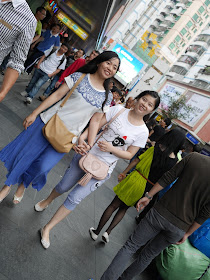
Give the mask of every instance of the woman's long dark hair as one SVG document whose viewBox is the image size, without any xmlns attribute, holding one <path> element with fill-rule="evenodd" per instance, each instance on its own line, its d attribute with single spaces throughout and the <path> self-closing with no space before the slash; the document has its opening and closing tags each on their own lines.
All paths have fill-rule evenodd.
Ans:
<svg viewBox="0 0 210 280">
<path fill-rule="evenodd" d="M 155 106 L 153 110 L 154 111 L 159 106 L 160 102 L 160 97 L 156 91 L 155 91 L 146 90 L 142 92 L 137 96 L 135 97 L 135 100 L 139 101 L 138 100 L 141 98 L 146 95 L 149 95 L 153 97 L 154 99 L 155 97 Z M 150 114 L 146 115 L 143 118 L 143 119 L 145 122 L 150 118 Z"/>
<path fill-rule="evenodd" d="M 164 150 L 165 151 L 161 152 L 161 156 L 158 161 L 158 165 L 159 163 L 162 167 L 163 166 L 170 154 L 173 152 L 175 155 L 176 156 L 179 151 L 180 150 L 184 148 L 185 140 L 185 133 L 178 128 L 175 128 L 173 129 L 162 136 L 156 143 L 156 145 L 161 145 L 161 146 Z"/>
<path fill-rule="evenodd" d="M 119 61 L 119 65 L 117 71 L 119 70 L 120 64 L 120 59 L 116 52 L 110 51 L 106 51 L 102 53 L 85 65 L 77 70 L 77 72 L 93 74 L 97 71 L 98 67 L 99 64 L 105 61 L 107 61 L 113 58 L 117 58 Z M 109 89 L 110 78 L 109 78 L 105 80 L 103 85 L 105 89 L 105 99 L 102 105 L 102 110 L 107 101 L 110 90 Z"/>
</svg>

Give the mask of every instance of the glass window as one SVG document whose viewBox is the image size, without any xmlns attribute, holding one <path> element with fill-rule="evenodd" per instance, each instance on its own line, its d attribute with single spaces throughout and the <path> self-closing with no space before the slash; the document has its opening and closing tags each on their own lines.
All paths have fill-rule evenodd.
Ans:
<svg viewBox="0 0 210 280">
<path fill-rule="evenodd" d="M 198 11 L 199 11 L 199 12 L 201 15 L 204 11 L 205 10 L 203 6 L 201 6 Z"/>
<path fill-rule="evenodd" d="M 169 46 L 170 49 L 173 49 L 175 46 L 176 45 L 172 42 Z"/>
<path fill-rule="evenodd" d="M 191 38 L 191 36 L 189 36 L 188 40 L 192 39 Z"/>
<path fill-rule="evenodd" d="M 183 47 L 187 44 L 183 43 L 185 44 L 182 44 L 182 48 Z"/>
<path fill-rule="evenodd" d="M 192 18 L 193 18 L 194 21 L 197 22 L 199 17 L 197 14 L 198 13 L 195 13 Z"/>
<path fill-rule="evenodd" d="M 192 24 L 193 25 L 192 21 L 188 21 L 187 25 L 185 25 L 189 28 L 191 28 Z"/>
<path fill-rule="evenodd" d="M 177 52 L 177 55 L 180 51 L 181 50 L 177 50 L 176 54 Z"/>
<path fill-rule="evenodd" d="M 184 27 L 181 31 L 181 34 L 184 35 L 188 32 L 187 31 Z"/>
<path fill-rule="evenodd" d="M 207 0 L 204 2 L 207 7 L 208 7 L 209 3 L 210 5 L 210 0 Z"/>
<path fill-rule="evenodd" d="M 201 21 L 200 26 L 203 25 L 203 21 L 202 23 Z"/>
<path fill-rule="evenodd" d="M 175 39 L 178 43 L 181 39 L 181 38 L 178 34 L 175 38 Z"/>
<path fill-rule="evenodd" d="M 205 18 L 207 19 L 209 16 L 207 14 Z"/>
<path fill-rule="evenodd" d="M 197 31 L 197 29 L 196 29 L 192 32 L 196 33 Z"/>
</svg>

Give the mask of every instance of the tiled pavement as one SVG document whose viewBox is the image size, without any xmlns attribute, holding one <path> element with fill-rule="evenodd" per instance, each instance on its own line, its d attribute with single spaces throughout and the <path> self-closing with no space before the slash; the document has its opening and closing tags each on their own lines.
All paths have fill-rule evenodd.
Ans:
<svg viewBox="0 0 210 280">
<path fill-rule="evenodd" d="M 121 223 L 113 231 L 110 237 L 110 242 L 105 245 L 100 240 L 95 242 L 90 239 L 88 231 L 89 227 L 96 226 L 104 210 L 114 197 L 112 189 L 117 182 L 117 175 L 126 165 L 126 161 L 120 160 L 111 178 L 99 189 L 86 198 L 67 218 L 54 228 L 51 234 L 51 246 L 47 251 L 40 246 L 38 231 L 52 216 L 65 199 L 66 195 L 62 196 L 52 203 L 48 209 L 42 213 L 35 212 L 33 208 L 35 203 L 47 196 L 52 189 L 61 178 L 72 157 L 73 151 L 62 159 L 49 174 L 47 184 L 40 193 L 29 187 L 26 192 L 23 200 L 19 205 L 13 206 L 12 199 L 16 186 L 12 187 L 12 191 L 8 196 L 0 205 L 0 280 L 64 280 L 87 280 L 91 278 L 98 280 L 109 264 L 135 227 L 135 221 L 136 209 L 130 208 Z M 24 74 L 18 80 L 13 88 L 2 103 L 0 103 L 0 149 L 2 148 L 17 136 L 22 130 L 22 124 L 23 120 L 40 102 L 35 98 L 32 104 L 27 106 L 22 103 L 24 99 L 19 93 L 23 91 L 30 78 Z M 156 280 L 156 271 L 154 263 L 140 276 L 134 278 L 140 280 Z M 6 170 L 1 162 L 0 165 L 0 181 L 2 187 L 5 180 Z M 0 77 L 0 84 L 3 78 Z"/>
</svg>

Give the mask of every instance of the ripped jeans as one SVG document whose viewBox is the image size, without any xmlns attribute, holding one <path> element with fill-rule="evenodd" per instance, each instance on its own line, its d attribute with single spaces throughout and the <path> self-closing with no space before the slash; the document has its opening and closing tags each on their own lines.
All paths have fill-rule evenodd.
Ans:
<svg viewBox="0 0 210 280">
<path fill-rule="evenodd" d="M 100 186 L 107 180 L 109 179 L 111 174 L 108 174 L 106 178 L 102 180 L 98 180 L 93 178 L 88 182 L 86 186 L 82 186 L 76 183 L 85 175 L 85 173 L 79 166 L 79 160 L 82 156 L 78 154 L 75 154 L 61 181 L 59 182 L 55 188 L 55 189 L 57 193 L 62 194 L 70 190 L 74 187 L 74 188 L 68 195 L 64 203 L 64 206 L 69 210 L 74 210 L 77 205 L 87 196 L 92 192 L 94 191 Z"/>
</svg>

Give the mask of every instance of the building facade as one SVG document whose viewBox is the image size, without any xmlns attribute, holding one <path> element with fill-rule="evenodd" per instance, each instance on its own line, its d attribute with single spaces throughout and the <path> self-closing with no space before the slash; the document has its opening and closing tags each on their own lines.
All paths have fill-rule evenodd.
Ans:
<svg viewBox="0 0 210 280">
<path fill-rule="evenodd" d="M 186 51 L 172 67 L 167 75 L 177 80 L 181 80 L 184 82 L 189 83 L 195 86 L 199 86 L 205 89 L 210 90 L 210 28 L 209 23 L 204 29 L 189 46 Z"/>
</svg>

